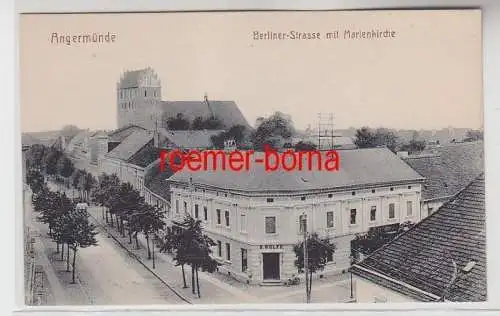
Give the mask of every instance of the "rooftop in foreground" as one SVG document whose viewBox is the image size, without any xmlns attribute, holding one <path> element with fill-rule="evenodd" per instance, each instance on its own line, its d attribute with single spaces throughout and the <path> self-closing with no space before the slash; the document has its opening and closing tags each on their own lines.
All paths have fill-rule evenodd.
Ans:
<svg viewBox="0 0 500 316">
<path fill-rule="evenodd" d="M 478 302 L 487 300 L 486 255 L 485 210 L 485 188 L 484 175 L 480 175 L 454 198 L 444 205 L 440 209 L 388 244 L 379 249 L 358 264 L 353 267 L 353 273 L 374 283 L 420 301 L 436 301 L 443 295 L 452 278 L 454 270 L 453 260 L 460 271 L 471 262 L 475 263 L 469 273 L 462 275 L 450 288 L 445 300 L 459 302 Z"/>
</svg>

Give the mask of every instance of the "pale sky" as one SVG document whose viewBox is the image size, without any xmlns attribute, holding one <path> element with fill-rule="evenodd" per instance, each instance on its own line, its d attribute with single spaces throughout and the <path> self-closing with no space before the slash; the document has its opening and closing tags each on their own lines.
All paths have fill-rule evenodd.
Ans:
<svg viewBox="0 0 500 316">
<path fill-rule="evenodd" d="M 66 123 L 92 129 L 111 129 L 116 127 L 116 84 L 125 69 L 154 68 L 162 81 L 162 100 L 202 100 L 206 92 L 210 99 L 234 100 L 252 126 L 257 116 L 266 116 L 277 110 L 290 114 L 298 129 L 317 124 L 317 112 L 334 113 L 336 128 L 368 126 L 413 129 L 435 129 L 449 126 L 479 128 L 482 124 L 482 77 L 481 14 L 477 11 L 467 11 L 289 12 L 201 13 L 159 13 L 30 15 L 21 17 L 20 40 L 20 92 L 22 132 L 60 129 Z M 341 39 L 253 41 L 253 31 L 291 32 L 320 32 L 322 37 L 328 32 L 339 30 Z M 104 44 L 51 44 L 50 39 L 53 32 L 70 36 L 96 32 L 116 34 L 116 42 Z M 342 39 L 346 29 L 369 31 L 375 29 L 396 31 L 394 39 Z"/>
</svg>

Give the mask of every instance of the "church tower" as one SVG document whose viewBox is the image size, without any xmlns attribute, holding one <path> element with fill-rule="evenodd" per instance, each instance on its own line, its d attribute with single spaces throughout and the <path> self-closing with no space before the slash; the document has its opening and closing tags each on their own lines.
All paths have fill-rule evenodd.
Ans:
<svg viewBox="0 0 500 316">
<path fill-rule="evenodd" d="M 117 129 L 131 124 L 140 126 L 152 130 L 155 128 L 158 117 L 158 111 L 161 101 L 161 82 L 152 68 L 149 67 L 144 69 L 125 71 L 117 84 Z"/>
</svg>

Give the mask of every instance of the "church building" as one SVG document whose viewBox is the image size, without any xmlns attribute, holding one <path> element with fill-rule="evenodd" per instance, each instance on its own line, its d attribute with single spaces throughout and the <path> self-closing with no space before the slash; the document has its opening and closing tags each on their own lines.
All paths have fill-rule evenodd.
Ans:
<svg viewBox="0 0 500 316">
<path fill-rule="evenodd" d="M 190 121 L 199 116 L 204 118 L 215 117 L 221 121 L 224 128 L 229 128 L 234 125 L 239 124 L 249 127 L 248 123 L 234 101 L 209 100 L 206 94 L 202 100 L 174 101 L 163 101 L 161 81 L 156 73 L 152 68 L 149 67 L 144 69 L 125 71 L 117 84 L 117 127 L 118 129 L 131 125 L 136 125 L 151 130 L 161 127 L 161 120 L 165 117 L 175 117 L 180 114 Z"/>
</svg>

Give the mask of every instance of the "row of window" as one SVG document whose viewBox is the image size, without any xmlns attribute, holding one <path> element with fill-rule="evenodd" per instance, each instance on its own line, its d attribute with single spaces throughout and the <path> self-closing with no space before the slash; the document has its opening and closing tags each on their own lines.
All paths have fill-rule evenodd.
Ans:
<svg viewBox="0 0 500 316">
<path fill-rule="evenodd" d="M 240 249 L 241 255 L 241 272 L 246 272 L 248 269 L 248 256 L 247 249 L 242 248 Z M 229 243 L 225 243 L 225 260 L 227 261 L 231 261 L 231 246 Z M 219 239 L 217 242 L 217 255 L 219 258 L 223 258 L 222 253 L 222 243 Z"/>
<path fill-rule="evenodd" d="M 273 234 L 277 233 L 276 224 L 276 216 L 265 216 L 265 234 Z M 326 224 L 327 228 L 334 228 L 334 212 L 329 210 L 326 214 Z M 354 208 L 350 210 L 350 225 L 357 225 L 357 220 L 358 210 Z M 240 232 L 246 232 L 247 224 L 246 214 L 240 214 Z M 393 219 L 396 217 L 395 206 L 394 202 L 388 205 L 388 215 L 389 219 Z M 413 212 L 413 201 L 406 201 L 406 216 L 412 216 Z M 370 211 L 370 221 L 377 221 L 377 206 L 371 206 Z M 222 213 L 221 209 L 216 209 L 216 221 L 217 225 L 222 225 Z M 226 210 L 224 213 L 224 225 L 229 228 L 230 226 L 230 213 Z M 194 217 L 200 220 L 199 205 L 195 203 L 194 210 Z M 208 210 L 206 206 L 203 206 L 203 220 L 208 222 Z M 179 213 L 179 201 L 176 199 L 176 212 Z M 187 202 L 184 202 L 184 212 L 187 213 Z M 299 218 L 299 223 L 303 223 L 303 214 Z M 302 232 L 302 225 L 301 228 L 301 233 Z"/>
<path fill-rule="evenodd" d="M 129 92 L 128 96 L 134 97 L 139 94 L 135 92 L 139 90 L 127 90 L 131 92 Z M 120 98 L 124 98 L 126 94 L 125 91 L 126 90 L 121 90 L 120 93 Z M 157 95 L 157 91 L 155 90 L 153 90 L 153 96 L 156 97 Z M 144 97 L 146 97 L 148 96 L 147 91 L 146 89 L 144 92 Z"/>
</svg>

